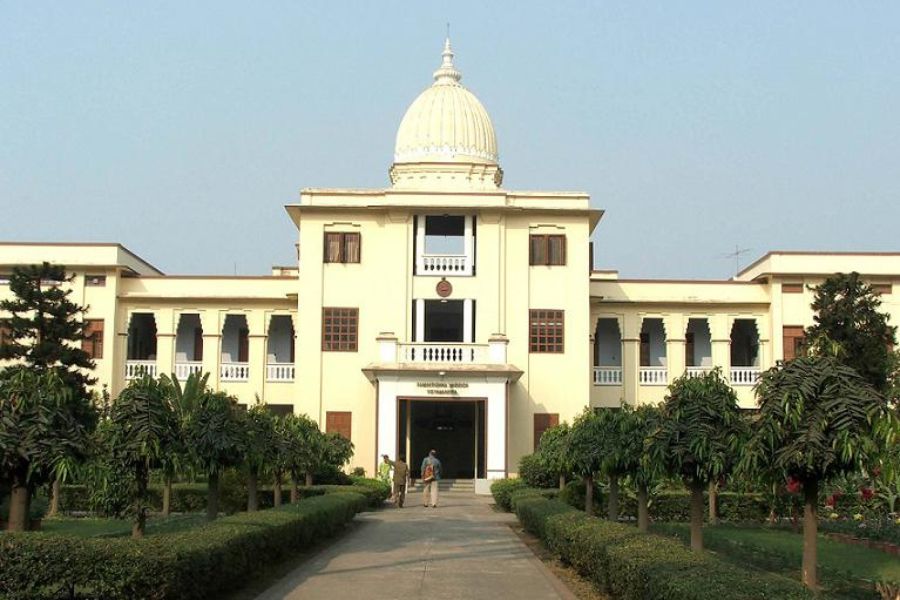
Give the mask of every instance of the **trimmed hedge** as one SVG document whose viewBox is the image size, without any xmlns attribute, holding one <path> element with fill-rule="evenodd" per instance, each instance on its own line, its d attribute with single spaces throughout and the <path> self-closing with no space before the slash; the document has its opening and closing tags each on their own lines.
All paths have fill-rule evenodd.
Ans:
<svg viewBox="0 0 900 600">
<path fill-rule="evenodd" d="M 540 538 L 549 549 L 604 591 L 621 600 L 757 600 L 761 598 L 776 598 L 786 600 L 810 599 L 815 597 L 798 582 L 766 572 L 738 567 L 704 552 L 693 552 L 677 541 L 642 533 L 630 525 L 610 522 L 586 515 L 559 501 L 533 496 L 516 499 L 516 513 L 525 528 Z"/>
<path fill-rule="evenodd" d="M 153 536 L 138 540 L 127 538 L 74 538 L 35 533 L 1 535 L 0 543 L 0 596 L 11 600 L 59 597 L 61 591 L 66 597 L 117 599 L 143 598 L 151 600 L 216 597 L 219 593 L 241 586 L 255 570 L 335 533 L 368 504 L 366 498 L 359 493 L 343 492 L 324 495 L 274 509 L 225 517 L 206 525 L 183 532 Z"/>
<path fill-rule="evenodd" d="M 514 491 L 526 488 L 528 486 L 522 479 L 515 478 L 511 479 L 499 479 L 493 482 L 490 489 L 496 505 L 503 510 L 508 512 L 512 510 L 511 503 L 511 495 Z"/>
</svg>

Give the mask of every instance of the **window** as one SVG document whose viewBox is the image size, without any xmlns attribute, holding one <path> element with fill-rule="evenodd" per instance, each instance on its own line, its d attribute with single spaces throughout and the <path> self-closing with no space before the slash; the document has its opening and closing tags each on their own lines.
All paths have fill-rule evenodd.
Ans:
<svg viewBox="0 0 900 600">
<path fill-rule="evenodd" d="M 784 361 L 788 361 L 804 354 L 805 333 L 803 326 L 783 326 L 783 357 Z"/>
<path fill-rule="evenodd" d="M 11 275 L 8 273 L 0 273 L 0 285 L 9 285 Z"/>
<path fill-rule="evenodd" d="M 530 235 L 530 253 L 529 253 L 530 265 L 566 265 L 566 240 L 565 235 Z"/>
<path fill-rule="evenodd" d="M 266 403 L 265 406 L 268 412 L 276 416 L 285 416 L 293 414 L 293 404 L 274 404 Z"/>
<path fill-rule="evenodd" d="M 359 233 L 341 232 L 326 232 L 325 237 L 324 262 L 329 263 L 360 263 L 360 247 L 361 239 Z"/>
<path fill-rule="evenodd" d="M 88 353 L 91 359 L 103 359 L 103 343 L 104 323 L 104 319 L 86 319 L 82 342 L 82 350 Z"/>
<path fill-rule="evenodd" d="M 336 433 L 348 440 L 351 440 L 352 418 L 352 412 L 346 411 L 328 411 L 326 414 L 326 433 Z"/>
<path fill-rule="evenodd" d="M 85 275 L 85 286 L 93 286 L 102 287 L 106 285 L 106 275 Z"/>
<path fill-rule="evenodd" d="M 650 366 L 650 338 L 649 333 L 641 333 L 640 336 L 640 357 L 639 355 L 640 366 Z"/>
<path fill-rule="evenodd" d="M 685 351 L 686 367 L 691 367 L 695 366 L 695 338 L 693 332 L 686 332 L 685 347 Z"/>
<path fill-rule="evenodd" d="M 322 351 L 357 351 L 358 323 L 358 308 L 343 308 L 323 307 L 323 328 Z"/>
<path fill-rule="evenodd" d="M 782 293 L 803 293 L 803 283 L 782 283 Z"/>
<path fill-rule="evenodd" d="M 556 413 L 534 413 L 534 449 L 537 450 L 540 442 L 541 437 L 546 430 L 555 427 L 559 424 L 559 415 Z"/>
<path fill-rule="evenodd" d="M 874 293 L 878 295 L 884 295 L 892 293 L 892 283 L 871 283 L 871 288 Z"/>
<path fill-rule="evenodd" d="M 530 353 L 564 353 L 564 311 L 560 310 L 532 309 L 530 313 Z"/>
</svg>

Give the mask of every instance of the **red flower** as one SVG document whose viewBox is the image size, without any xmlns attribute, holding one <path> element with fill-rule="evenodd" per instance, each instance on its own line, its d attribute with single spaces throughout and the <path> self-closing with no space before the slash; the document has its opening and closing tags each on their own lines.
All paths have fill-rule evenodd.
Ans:
<svg viewBox="0 0 900 600">
<path fill-rule="evenodd" d="M 787 493 L 798 493 L 801 489 L 801 484 L 800 480 L 798 480 L 792 477 L 788 477 L 786 487 Z"/>
<path fill-rule="evenodd" d="M 874 491 L 870 488 L 865 487 L 861 487 L 860 492 L 861 498 L 865 501 L 871 500 L 874 496 Z"/>
<path fill-rule="evenodd" d="M 837 494 L 831 494 L 826 500 L 825 505 L 832 508 L 835 506 L 837 499 Z"/>
</svg>

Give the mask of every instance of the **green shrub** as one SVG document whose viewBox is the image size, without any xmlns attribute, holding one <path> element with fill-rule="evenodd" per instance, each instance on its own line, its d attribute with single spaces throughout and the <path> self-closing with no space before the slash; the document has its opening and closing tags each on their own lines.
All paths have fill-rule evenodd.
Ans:
<svg viewBox="0 0 900 600">
<path fill-rule="evenodd" d="M 119 599 L 141 598 L 152 599 L 217 597 L 222 592 L 241 586 L 254 571 L 337 531 L 366 505 L 366 499 L 357 493 L 327 494 L 275 509 L 229 516 L 185 532 L 158 535 L 139 540 L 127 538 L 73 538 L 37 533 L 0 535 L 0 597 L 12 600 L 57 597 L 62 589 L 68 597 Z"/>
<path fill-rule="evenodd" d="M 516 514 L 525 528 L 540 538 L 550 550 L 605 592 L 620 600 L 754 600 L 762 598 L 776 598 L 786 600 L 809 599 L 813 597 L 800 583 L 770 573 L 748 569 L 725 562 L 708 553 L 694 552 L 675 540 L 641 533 L 631 525 L 610 522 L 586 515 L 563 502 L 533 495 L 516 500 Z"/>
<path fill-rule="evenodd" d="M 491 484 L 491 492 L 496 505 L 504 511 L 511 511 L 510 496 L 512 492 L 527 487 L 525 483 L 522 479 L 515 478 L 513 479 L 498 479 Z"/>
<path fill-rule="evenodd" d="M 547 488 L 541 488 L 525 487 L 513 490 L 509 496 L 510 511 L 515 512 L 517 503 L 522 500 L 535 497 L 549 499 L 555 499 L 559 493 L 559 489 Z"/>
<path fill-rule="evenodd" d="M 559 499 L 573 507 L 579 510 L 584 510 L 585 504 L 585 484 L 581 479 L 567 482 L 565 488 L 559 492 Z M 601 511 L 603 504 L 603 489 L 600 484 L 595 479 L 594 483 L 593 500 L 594 510 L 595 514 Z M 620 513 L 628 505 L 626 501 L 622 507 L 622 500 L 628 497 L 624 496 L 620 496 Z"/>
<path fill-rule="evenodd" d="M 541 463 L 538 454 L 533 454 L 525 455 L 520 459 L 518 475 L 527 485 L 533 488 L 547 488 L 558 487 L 559 479 L 557 475 L 547 470 Z"/>
</svg>

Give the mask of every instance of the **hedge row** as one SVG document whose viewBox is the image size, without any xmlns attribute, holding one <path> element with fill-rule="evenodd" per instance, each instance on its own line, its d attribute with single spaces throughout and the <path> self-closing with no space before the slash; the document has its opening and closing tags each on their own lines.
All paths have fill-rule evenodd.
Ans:
<svg viewBox="0 0 900 600">
<path fill-rule="evenodd" d="M 675 540 L 641 533 L 633 526 L 605 521 L 585 514 L 560 501 L 533 496 L 515 498 L 516 514 L 526 530 L 538 536 L 550 550 L 605 592 L 620 600 L 757 600 L 761 598 L 776 598 L 784 600 L 812 599 L 812 595 L 800 583 L 773 574 L 732 565 L 704 552 L 694 552 Z"/>
<path fill-rule="evenodd" d="M 240 586 L 255 570 L 335 533 L 367 505 L 366 497 L 357 493 L 331 493 L 274 509 L 230 516 L 184 532 L 151 536 L 141 540 L 126 538 L 75 538 L 36 533 L 0 535 L 0 597 L 12 600 L 55 597 L 120 599 L 143 598 L 154 600 L 173 598 L 207 598 Z"/>
</svg>

